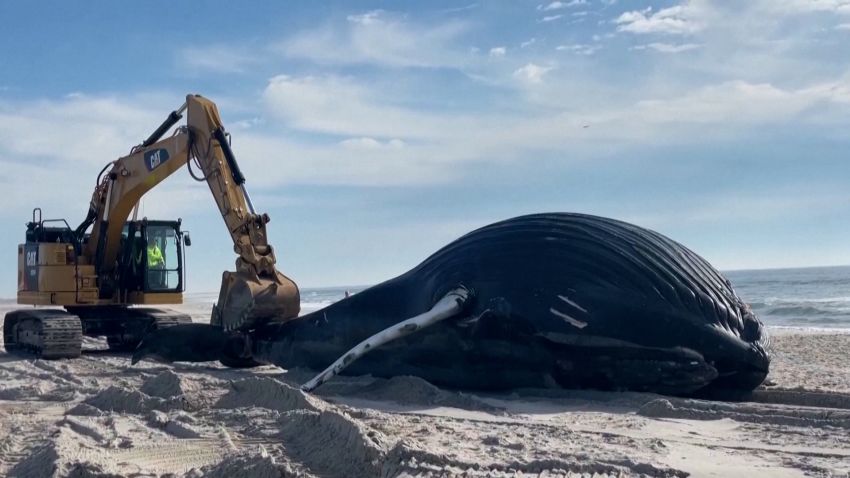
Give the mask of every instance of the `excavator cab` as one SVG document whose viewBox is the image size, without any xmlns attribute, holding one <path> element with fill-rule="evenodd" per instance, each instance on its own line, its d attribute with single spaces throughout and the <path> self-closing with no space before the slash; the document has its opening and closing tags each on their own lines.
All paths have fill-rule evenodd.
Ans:
<svg viewBox="0 0 850 478">
<path fill-rule="evenodd" d="M 185 254 L 184 243 L 185 233 L 180 229 L 181 221 L 147 220 L 127 222 L 122 233 L 122 243 L 119 268 L 120 286 L 129 303 L 137 302 L 139 298 L 145 294 L 167 294 L 182 293 L 185 288 L 184 259 Z"/>
</svg>

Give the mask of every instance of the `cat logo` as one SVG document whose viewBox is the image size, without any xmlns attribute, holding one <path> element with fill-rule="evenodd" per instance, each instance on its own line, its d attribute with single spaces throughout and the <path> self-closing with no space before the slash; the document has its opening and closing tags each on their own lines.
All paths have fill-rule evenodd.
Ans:
<svg viewBox="0 0 850 478">
<path fill-rule="evenodd" d="M 158 149 L 152 150 L 144 153 L 144 159 L 145 165 L 149 171 L 151 171 L 169 159 L 169 155 L 167 149 Z"/>
<path fill-rule="evenodd" d="M 28 267 L 32 267 L 37 265 L 37 250 L 26 251 L 26 264 Z"/>
</svg>

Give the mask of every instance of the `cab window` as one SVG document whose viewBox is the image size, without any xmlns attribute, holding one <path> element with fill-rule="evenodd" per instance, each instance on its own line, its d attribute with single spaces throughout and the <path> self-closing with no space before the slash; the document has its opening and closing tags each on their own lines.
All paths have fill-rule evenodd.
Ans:
<svg viewBox="0 0 850 478">
<path fill-rule="evenodd" d="M 146 229 L 147 234 L 145 251 L 147 275 L 146 279 L 147 285 L 146 289 L 150 291 L 175 291 L 180 290 L 180 261 L 178 235 L 173 227 L 165 226 L 148 225 Z"/>
</svg>

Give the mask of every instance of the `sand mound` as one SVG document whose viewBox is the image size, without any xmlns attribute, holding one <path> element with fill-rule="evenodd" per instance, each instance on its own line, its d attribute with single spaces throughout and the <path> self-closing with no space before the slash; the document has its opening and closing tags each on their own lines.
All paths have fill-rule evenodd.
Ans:
<svg viewBox="0 0 850 478">
<path fill-rule="evenodd" d="M 501 463 L 482 464 L 456 460 L 445 455 L 408 447 L 402 442 L 390 451 L 383 465 L 382 476 L 442 476 L 450 477 L 461 476 L 470 478 L 532 476 L 595 477 L 616 477 L 637 476 L 683 478 L 689 476 L 687 472 L 667 467 L 662 467 L 630 460 L 599 460 L 580 455 L 571 457 L 506 461 Z"/>
<path fill-rule="evenodd" d="M 378 379 L 368 385 L 348 390 L 346 395 L 377 401 L 389 401 L 405 405 L 440 406 L 474 410 L 480 410 L 495 411 L 500 409 L 484 403 L 471 395 L 443 390 L 420 378 L 411 376 L 401 376 L 388 379 Z"/>
<path fill-rule="evenodd" d="M 187 420 L 179 415 L 172 417 L 160 411 L 154 410 L 149 413 L 147 417 L 147 423 L 152 427 L 157 428 L 174 437 L 182 439 L 191 438 L 202 438 L 202 433 Z"/>
<path fill-rule="evenodd" d="M 98 416 L 103 415 L 103 411 L 97 408 L 87 404 L 83 403 L 79 403 L 67 411 L 65 415 L 84 416 Z"/>
<path fill-rule="evenodd" d="M 850 409 L 850 393 L 799 390 L 777 389 L 769 390 L 756 390 L 749 399 L 756 402 L 765 403 L 829 408 Z"/>
<path fill-rule="evenodd" d="M 142 414 L 152 410 L 167 410 L 180 409 L 184 407 L 184 402 L 177 397 L 166 399 L 150 396 L 137 390 L 129 390 L 115 386 L 111 386 L 84 401 L 85 404 L 92 406 L 103 411 L 110 411 L 124 413 Z"/>
<path fill-rule="evenodd" d="M 55 476 L 57 471 L 60 452 L 54 442 L 49 442 L 38 447 L 27 456 L 9 471 L 9 476 L 26 477 L 42 477 Z"/>
<path fill-rule="evenodd" d="M 126 475 L 106 472 L 102 466 L 97 464 L 86 462 L 81 463 L 75 463 L 68 466 L 67 474 L 61 475 L 70 478 L 126 478 Z"/>
<path fill-rule="evenodd" d="M 698 400 L 684 400 L 672 399 L 656 399 L 640 407 L 637 414 L 648 417 L 656 417 L 698 420 L 715 420 L 726 418 L 741 422 L 818 428 L 827 427 L 850 428 L 850 412 L 832 410 L 826 413 L 822 410 L 811 408 L 776 406 L 748 403 L 707 402 Z"/>
<path fill-rule="evenodd" d="M 300 409 L 316 411 L 326 406 L 320 400 L 310 396 L 296 388 L 271 378 L 253 377 L 241 380 L 232 383 L 229 391 L 219 399 L 214 407 L 230 409 L 249 407 L 260 407 L 283 412 Z"/>
<path fill-rule="evenodd" d="M 187 379 L 180 376 L 173 371 L 169 369 L 145 380 L 140 390 L 144 393 L 151 396 L 163 398 L 169 398 L 177 396 L 182 396 L 187 394 L 196 392 L 199 388 L 194 383 Z"/>
<path fill-rule="evenodd" d="M 20 400 L 61 401 L 71 401 L 77 397 L 76 392 L 72 389 L 65 387 L 55 387 L 49 386 L 43 383 L 36 383 L 38 384 L 16 386 L 0 389 L 0 400 L 7 400 L 11 401 Z"/>
<path fill-rule="evenodd" d="M 280 431 L 279 436 L 289 456 L 303 464 L 312 472 L 320 476 L 382 476 L 381 469 L 386 450 L 385 439 L 380 433 L 353 419 L 343 412 L 330 409 L 318 412 L 309 410 L 294 410 L 283 414 L 280 418 Z"/>
<path fill-rule="evenodd" d="M 101 478 L 122 478 L 123 475 L 113 473 L 105 468 L 103 464 L 99 464 L 91 459 L 102 454 L 97 451 L 94 443 L 87 437 L 79 435 L 68 428 L 62 426 L 49 441 L 39 446 L 9 471 L 8 476 L 26 478 L 46 477 Z"/>
<path fill-rule="evenodd" d="M 230 455 L 216 465 L 205 467 L 201 470 L 199 476 L 206 478 L 228 478 L 240 476 L 259 478 L 310 477 L 310 475 L 302 472 L 297 474 L 289 464 L 279 464 L 263 449 L 258 453 L 240 453 Z M 191 472 L 187 476 L 192 476 Z"/>
<path fill-rule="evenodd" d="M 216 407 L 232 411 L 248 409 L 253 413 L 263 408 L 281 413 L 274 425 L 278 430 L 274 436 L 285 448 L 287 457 L 296 465 L 301 465 L 310 472 L 320 476 L 379 476 L 385 447 L 378 433 L 334 407 L 291 386 L 274 379 L 255 377 L 231 383 L 231 390 L 216 403 Z M 300 471 L 293 475 L 291 469 L 284 469 L 275 465 L 273 461 L 264 460 L 261 470 L 269 476 L 309 476 Z M 221 469 L 223 473 L 229 470 L 229 464 L 225 463 Z M 237 463 L 245 458 L 234 458 Z"/>
<path fill-rule="evenodd" d="M 47 392 L 47 388 L 41 384 L 35 384 L 33 385 L 29 385 L 5 388 L 0 390 L 0 400 L 20 400 L 25 399 L 32 400 L 36 400 L 41 396 Z"/>
</svg>

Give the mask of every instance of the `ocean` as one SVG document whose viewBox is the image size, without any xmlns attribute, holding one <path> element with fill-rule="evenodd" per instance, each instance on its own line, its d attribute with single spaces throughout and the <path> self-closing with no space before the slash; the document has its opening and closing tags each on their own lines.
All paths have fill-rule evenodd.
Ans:
<svg viewBox="0 0 850 478">
<path fill-rule="evenodd" d="M 729 278 L 738 295 L 747 302 L 766 325 L 774 327 L 815 328 L 833 328 L 850 329 L 850 266 L 734 271 L 725 271 L 724 275 Z M 339 286 L 341 287 L 301 288 L 302 314 L 314 311 L 344 298 L 346 291 L 353 294 L 362 291 L 367 286 Z M 217 299 L 217 293 L 186 293 L 184 305 L 173 307 L 191 314 L 195 321 L 208 321 L 212 305 Z M 18 307 L 13 299 L 0 299 L 0 314 Z"/>
<path fill-rule="evenodd" d="M 731 282 L 738 295 L 748 303 L 766 325 L 780 327 L 829 328 L 839 328 L 850 329 L 850 266 L 736 271 L 723 272 Z"/>
</svg>

